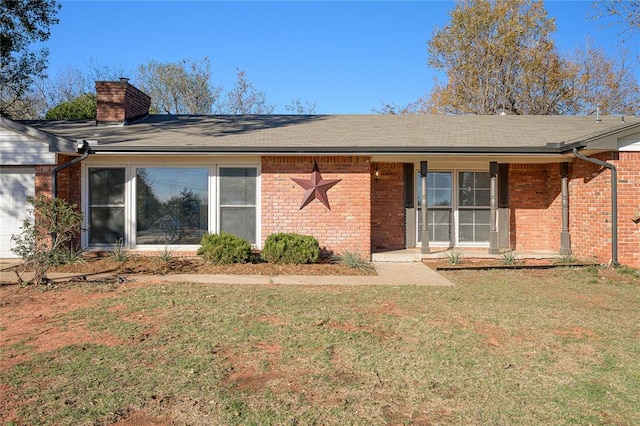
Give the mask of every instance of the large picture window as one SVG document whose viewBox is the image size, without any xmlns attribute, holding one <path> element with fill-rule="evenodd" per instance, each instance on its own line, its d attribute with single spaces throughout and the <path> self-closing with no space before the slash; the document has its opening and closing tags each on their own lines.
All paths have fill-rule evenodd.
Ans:
<svg viewBox="0 0 640 426">
<path fill-rule="evenodd" d="M 89 193 L 88 212 L 88 235 L 90 244 L 111 244 L 124 241 L 125 235 L 125 168 L 99 168 L 88 168 L 88 189 Z"/>
<path fill-rule="evenodd" d="M 245 238 L 253 244 L 259 244 L 258 209 L 258 167 L 198 162 L 194 164 L 135 164 L 112 166 L 100 166 L 86 165 L 86 219 L 88 231 L 85 242 L 90 246 L 106 244 L 123 244 L 128 248 L 153 249 L 159 246 L 188 246 L 199 245 L 203 236 L 208 232 L 213 233 L 226 232 Z"/>
<path fill-rule="evenodd" d="M 227 232 L 241 237 L 246 239 L 256 245 L 256 212 L 257 194 L 256 189 L 257 173 L 257 169 L 253 167 L 221 167 L 219 173 L 219 215 L 220 231 Z"/>
<path fill-rule="evenodd" d="M 208 168 L 181 168 L 148 167 L 136 169 L 136 245 L 147 245 L 199 244 L 202 237 L 208 230 L 208 180 L 209 172 Z"/>
</svg>

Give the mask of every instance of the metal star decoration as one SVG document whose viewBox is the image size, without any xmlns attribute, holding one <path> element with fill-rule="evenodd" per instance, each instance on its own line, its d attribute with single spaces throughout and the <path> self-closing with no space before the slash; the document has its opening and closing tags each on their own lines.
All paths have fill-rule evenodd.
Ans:
<svg viewBox="0 0 640 426">
<path fill-rule="evenodd" d="M 299 209 L 303 209 L 307 205 L 313 200 L 317 199 L 331 211 L 327 195 L 327 191 L 342 180 L 340 179 L 323 179 L 319 170 L 317 163 L 314 161 L 313 171 L 312 172 L 309 179 L 290 178 L 305 190 L 304 197 Z"/>
</svg>

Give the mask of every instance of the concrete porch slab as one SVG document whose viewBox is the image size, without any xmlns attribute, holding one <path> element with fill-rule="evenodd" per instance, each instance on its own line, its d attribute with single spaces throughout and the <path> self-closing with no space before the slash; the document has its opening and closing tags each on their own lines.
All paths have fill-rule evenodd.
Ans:
<svg viewBox="0 0 640 426">
<path fill-rule="evenodd" d="M 452 249 L 435 247 L 431 249 L 431 254 L 421 254 L 420 248 L 413 248 L 409 249 L 374 253 L 372 255 L 372 262 L 419 262 L 422 260 L 431 260 L 446 259 L 448 254 Z M 462 259 L 502 259 L 502 253 L 510 251 L 505 249 L 499 254 L 488 254 L 488 248 L 456 248 L 455 250 L 462 252 Z M 519 259 L 555 259 L 562 256 L 557 252 L 546 250 L 537 250 L 519 251 L 513 251 Z"/>
</svg>

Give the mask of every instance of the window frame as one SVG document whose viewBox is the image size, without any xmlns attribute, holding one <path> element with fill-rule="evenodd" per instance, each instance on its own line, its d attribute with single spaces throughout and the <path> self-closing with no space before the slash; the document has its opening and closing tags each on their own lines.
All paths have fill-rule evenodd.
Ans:
<svg viewBox="0 0 640 426">
<path fill-rule="evenodd" d="M 449 172 L 452 174 L 452 204 L 448 207 L 441 207 L 428 205 L 428 210 L 443 210 L 448 209 L 450 213 L 451 238 L 450 241 L 428 241 L 434 247 L 489 247 L 489 241 L 460 241 L 460 216 L 459 214 L 461 210 L 476 210 L 480 209 L 489 211 L 491 206 L 460 206 L 459 197 L 459 181 L 460 173 L 488 173 L 488 165 L 486 169 L 480 167 L 458 168 L 447 168 L 441 167 L 430 169 L 428 173 Z M 419 224 L 420 220 L 420 196 L 418 183 L 416 182 L 414 193 L 415 198 L 416 224 L 416 247 L 422 246 L 421 236 L 421 232 Z M 418 180 L 420 178 L 419 167 L 419 163 L 415 163 L 415 172 Z"/>
<path fill-rule="evenodd" d="M 84 217 L 83 220 L 83 227 L 86 231 L 82 233 L 81 238 L 82 247 L 93 247 L 99 249 L 113 247 L 116 243 L 90 243 L 91 233 L 90 224 L 91 226 L 91 216 L 90 218 L 91 209 L 94 205 L 90 203 L 89 189 L 90 185 L 89 180 L 89 169 L 124 169 L 124 192 L 123 196 L 124 220 L 123 238 L 122 245 L 128 248 L 129 241 L 127 231 L 127 225 L 130 220 L 127 207 L 129 196 L 129 175 L 127 166 L 121 164 L 97 163 L 84 166 L 82 173 L 81 189 L 82 195 L 82 209 Z M 98 205 L 101 207 L 110 207 L 106 205 Z"/>
<path fill-rule="evenodd" d="M 220 229 L 219 218 L 219 170 L 226 167 L 235 168 L 252 168 L 256 170 L 256 187 L 255 206 L 256 214 L 255 227 L 256 242 L 252 245 L 256 248 L 260 248 L 262 239 L 261 230 L 261 163 L 258 157 L 253 161 L 240 161 L 236 159 L 214 158 L 204 160 L 191 158 L 180 161 L 164 161 L 157 159 L 150 161 L 139 160 L 134 162 L 124 162 L 115 157 L 108 157 L 99 160 L 83 162 L 81 187 L 82 195 L 82 209 L 84 213 L 84 227 L 88 226 L 89 220 L 89 169 L 96 168 L 125 168 L 125 203 L 124 248 L 139 251 L 156 251 L 165 247 L 165 245 L 151 244 L 138 245 L 136 240 L 137 228 L 136 218 L 137 210 L 136 201 L 137 195 L 137 168 L 208 168 L 207 191 L 208 196 L 207 227 L 207 233 L 218 233 Z M 110 248 L 115 244 L 103 243 L 89 243 L 89 232 L 83 232 L 81 246 L 89 250 L 102 250 Z M 168 245 L 173 251 L 196 251 L 200 246 L 199 244 L 180 244 L 178 245 Z"/>
<path fill-rule="evenodd" d="M 218 164 L 216 170 L 216 189 L 215 193 L 216 197 L 215 206 L 215 216 L 216 220 L 215 224 L 216 232 L 221 232 L 221 208 L 224 207 L 240 208 L 245 207 L 254 207 L 256 216 L 255 227 L 255 237 L 256 241 L 251 243 L 253 247 L 258 247 L 261 240 L 261 235 L 260 231 L 261 227 L 260 212 L 260 182 L 260 168 L 254 165 L 230 164 Z M 256 170 L 255 193 L 255 205 L 222 205 L 220 201 L 221 192 L 220 188 L 221 182 L 221 169 L 225 168 L 252 168 Z"/>
</svg>

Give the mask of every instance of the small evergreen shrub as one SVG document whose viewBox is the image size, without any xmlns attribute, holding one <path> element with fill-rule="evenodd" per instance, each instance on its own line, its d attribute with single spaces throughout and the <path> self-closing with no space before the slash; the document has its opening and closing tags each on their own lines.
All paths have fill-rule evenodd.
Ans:
<svg viewBox="0 0 640 426">
<path fill-rule="evenodd" d="M 316 238 L 310 236 L 291 233 L 279 233 L 269 235 L 266 239 L 261 254 L 262 259 L 270 263 L 283 264 L 300 264 L 315 263 L 319 260 L 320 251 L 319 244 Z"/>
<path fill-rule="evenodd" d="M 205 234 L 200 242 L 201 246 L 196 253 L 206 261 L 216 264 L 248 263 L 251 255 L 251 244 L 247 240 L 229 233 L 222 232 L 218 234 Z"/>
</svg>

